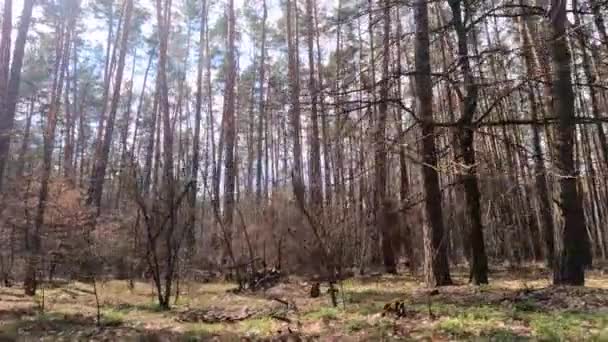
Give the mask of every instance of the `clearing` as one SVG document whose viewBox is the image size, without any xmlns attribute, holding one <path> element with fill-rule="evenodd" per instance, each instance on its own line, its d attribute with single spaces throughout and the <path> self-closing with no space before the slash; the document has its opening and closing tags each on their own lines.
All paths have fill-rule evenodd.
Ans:
<svg viewBox="0 0 608 342">
<path fill-rule="evenodd" d="M 309 299 L 310 282 L 293 277 L 264 292 L 252 293 L 234 293 L 232 283 L 181 284 L 182 294 L 170 311 L 160 311 L 155 303 L 155 296 L 151 284 L 137 283 L 132 291 L 125 281 L 105 281 L 97 284 L 101 308 L 101 326 L 96 325 L 96 302 L 92 285 L 76 282 L 48 285 L 33 298 L 24 296 L 21 287 L 0 288 L 0 341 L 33 340 L 71 341 L 75 340 L 90 341 L 138 340 L 143 341 L 182 341 L 213 340 L 223 341 L 262 340 L 290 341 L 305 340 L 357 341 L 366 340 L 414 340 L 423 339 L 437 341 L 481 339 L 504 340 L 587 340 L 608 341 L 608 275 L 598 270 L 588 272 L 586 288 L 549 286 L 549 274 L 540 268 L 493 271 L 490 285 L 478 287 L 466 285 L 466 272 L 453 272 L 456 285 L 441 288 L 433 294 L 423 287 L 419 279 L 408 275 L 363 277 L 348 279 L 339 286 L 339 308 L 331 308 L 327 288 L 322 288 L 322 297 Z M 400 314 L 394 313 L 395 301 L 399 304 Z"/>
</svg>

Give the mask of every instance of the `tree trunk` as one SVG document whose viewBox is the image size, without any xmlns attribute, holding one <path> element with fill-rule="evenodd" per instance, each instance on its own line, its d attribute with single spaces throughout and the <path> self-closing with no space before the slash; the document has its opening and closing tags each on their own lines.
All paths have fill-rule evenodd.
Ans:
<svg viewBox="0 0 608 342">
<path fill-rule="evenodd" d="M 475 285 L 488 283 L 488 270 L 483 233 L 481 214 L 481 198 L 476 171 L 476 155 L 474 147 L 474 138 L 475 128 L 473 124 L 473 117 L 477 109 L 478 91 L 469 62 L 467 34 L 461 15 L 461 0 L 449 0 L 449 4 L 452 10 L 454 26 L 458 42 L 458 48 L 459 64 L 463 74 L 465 93 L 461 107 L 462 114 L 460 119 L 459 136 L 460 152 L 464 163 L 464 167 L 462 179 L 466 200 L 467 213 L 471 223 L 470 232 L 471 252 L 470 279 Z"/>
<path fill-rule="evenodd" d="M 375 147 L 375 176 L 376 198 L 376 211 L 378 226 L 380 231 L 384 266 L 387 273 L 396 274 L 396 262 L 393 247 L 393 241 L 395 234 L 391 231 L 394 227 L 390 223 L 388 219 L 390 213 L 388 211 L 391 206 L 386 192 L 388 172 L 387 171 L 387 156 L 385 136 L 386 134 L 386 123 L 388 115 L 389 87 L 390 76 L 389 71 L 390 49 L 390 11 L 391 7 L 388 0 L 384 2 L 383 11 L 383 20 L 384 24 L 383 43 L 382 77 L 380 94 L 381 100 L 379 106 L 378 117 L 376 118 Z"/>
<path fill-rule="evenodd" d="M 421 118 L 422 142 L 422 157 L 424 165 L 422 167 L 425 197 L 424 206 L 427 222 L 423 227 L 424 243 L 424 265 L 425 281 L 428 286 L 434 286 L 451 285 L 451 280 L 447 255 L 447 239 L 444 231 L 441 189 L 439 185 L 433 116 L 433 98 L 430 59 L 429 22 L 427 0 L 416 0 L 414 7 L 414 12 L 416 28 L 415 37 L 415 65 L 416 71 L 415 84 L 417 104 L 417 112 Z"/>
<path fill-rule="evenodd" d="M 8 81 L 8 86 L 6 94 L 4 98 L 4 103 L 0 103 L 0 192 L 2 189 L 4 172 L 9 156 L 10 140 L 12 136 L 11 132 L 14 126 L 14 121 L 21 77 L 21 72 L 27 35 L 31 20 L 34 0 L 24 0 L 24 5 L 19 25 L 11 62 L 10 77 Z"/>
<path fill-rule="evenodd" d="M 17 170 L 16 174 L 17 178 L 22 178 L 25 168 L 25 160 L 28 153 L 30 141 L 31 130 L 32 118 L 34 110 L 35 100 L 35 96 L 32 96 L 29 107 L 26 119 L 26 124 L 22 142 L 18 158 L 17 166 Z"/>
<path fill-rule="evenodd" d="M 50 104 L 43 135 L 44 140 L 42 172 L 40 178 L 40 187 L 37 206 L 34 221 L 34 231 L 26 242 L 29 254 L 27 259 L 26 272 L 24 280 L 24 286 L 25 294 L 31 296 L 35 295 L 38 283 L 36 275 L 39 261 L 41 258 L 41 231 L 44 225 L 44 218 L 49 192 L 49 186 L 52 168 L 52 159 L 57 121 L 64 82 L 64 78 L 66 71 L 69 58 L 69 52 L 71 44 L 71 35 L 75 26 L 77 8 L 69 8 L 73 11 L 68 23 L 61 23 L 57 29 L 58 33 L 57 40 L 57 53 L 54 68 L 53 84 L 50 95 Z"/>
<path fill-rule="evenodd" d="M 104 132 L 103 141 L 97 142 L 102 144 L 99 155 L 96 158 L 92 175 L 87 201 L 87 205 L 94 205 L 99 213 L 100 209 L 103 189 L 109 157 L 110 147 L 112 144 L 115 119 L 121 94 L 122 80 L 125 63 L 129 33 L 131 26 L 132 0 L 127 0 L 126 5 L 124 19 L 122 26 L 122 31 L 119 56 L 110 106 Z"/>
<path fill-rule="evenodd" d="M 260 80 L 259 99 L 258 123 L 257 130 L 257 153 L 256 176 L 256 202 L 260 205 L 262 196 L 262 163 L 263 159 L 262 148 L 262 142 L 265 141 L 268 146 L 263 129 L 265 120 L 266 120 L 265 96 L 264 87 L 266 66 L 266 35 L 267 7 L 266 0 L 263 0 L 263 15 L 262 22 L 261 45 L 261 55 L 259 69 Z M 268 174 L 268 169 L 266 168 L 266 174 Z"/>
<path fill-rule="evenodd" d="M 308 90 L 311 103 L 311 123 L 312 129 L 310 133 L 310 188 L 311 203 L 318 209 L 322 208 L 323 198 L 323 184 L 321 172 L 320 144 L 319 139 L 318 110 L 317 104 L 318 102 L 318 93 L 315 69 L 314 49 L 315 33 L 313 0 L 306 0 L 306 15 L 308 54 L 309 77 L 308 80 Z"/>
<path fill-rule="evenodd" d="M 236 173 L 235 162 L 235 144 L 236 140 L 235 119 L 235 90 L 236 76 L 235 41 L 236 37 L 235 26 L 235 17 L 234 0 L 229 0 L 228 5 L 228 49 L 226 59 L 226 80 L 224 94 L 224 130 L 225 138 L 224 187 L 224 225 L 227 231 L 228 249 L 231 249 L 231 237 L 234 207 L 235 177 Z"/>
<path fill-rule="evenodd" d="M 551 0 L 550 25 L 552 36 L 550 47 L 553 69 L 553 94 L 554 104 L 553 109 L 559 120 L 556 134 L 555 149 L 557 158 L 554 163 L 559 178 L 560 190 L 560 205 L 564 219 L 563 233 L 560 234 L 561 245 L 556 256 L 556 261 L 554 267 L 554 284 L 579 285 L 584 285 L 585 277 L 585 266 L 590 264 L 591 258 L 584 213 L 577 187 L 577 172 L 573 156 L 575 133 L 575 120 L 574 95 L 571 74 L 571 57 L 568 43 L 566 26 L 567 22 L 566 1 Z"/>
<path fill-rule="evenodd" d="M 540 213 L 543 230 L 543 239 L 545 246 L 545 259 L 548 267 L 552 267 L 554 258 L 554 223 L 551 203 L 547 183 L 543 152 L 541 142 L 541 134 L 539 125 L 532 125 L 533 135 L 534 156 L 535 174 L 535 182 L 537 187 L 539 199 Z M 529 34 L 526 19 L 522 18 L 520 21 L 520 34 L 522 38 L 523 52 L 526 67 L 526 71 L 529 77 L 534 77 L 536 68 L 535 60 L 533 55 L 532 46 L 532 40 Z M 535 90 L 532 86 L 528 92 L 528 98 L 530 102 L 532 119 L 536 121 L 539 117 L 538 101 L 535 95 Z"/>
<path fill-rule="evenodd" d="M 305 203 L 305 188 L 302 169 L 302 158 L 301 137 L 300 106 L 299 63 L 297 53 L 297 34 L 294 34 L 294 21 L 293 16 L 297 16 L 297 12 L 294 8 L 293 0 L 288 0 L 286 4 L 287 8 L 286 17 L 288 50 L 288 64 L 290 115 L 292 129 L 293 151 L 293 165 L 291 177 L 294 184 L 294 194 L 300 203 Z"/>
</svg>

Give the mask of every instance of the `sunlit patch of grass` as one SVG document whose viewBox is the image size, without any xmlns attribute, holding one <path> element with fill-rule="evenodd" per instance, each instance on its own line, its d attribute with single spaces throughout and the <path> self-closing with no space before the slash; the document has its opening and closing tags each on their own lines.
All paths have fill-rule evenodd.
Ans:
<svg viewBox="0 0 608 342">
<path fill-rule="evenodd" d="M 518 334 L 508 329 L 502 328 L 496 328 L 498 329 L 491 330 L 487 332 L 486 336 L 492 341 L 500 342 L 501 341 L 509 342 L 516 341 L 526 341 L 531 339 L 530 337 L 518 335 Z"/>
<path fill-rule="evenodd" d="M 185 325 L 185 329 L 186 333 L 191 334 L 195 334 L 208 335 L 217 334 L 228 329 L 227 325 L 223 323 L 212 323 L 214 324 L 208 323 L 198 322 L 196 323 L 189 323 Z"/>
<path fill-rule="evenodd" d="M 577 340 L 588 339 L 592 337 L 597 337 L 603 334 L 606 336 L 605 332 L 608 327 L 608 315 L 605 313 L 586 313 L 568 312 L 546 313 L 537 312 L 529 314 L 527 317 L 532 328 L 535 336 L 543 340 Z"/>
<path fill-rule="evenodd" d="M 338 318 L 339 313 L 340 313 L 338 309 L 331 307 L 321 307 L 319 309 L 307 312 L 304 316 L 306 319 L 313 320 L 321 320 L 326 321 L 337 320 Z"/>
<path fill-rule="evenodd" d="M 353 313 L 357 313 L 363 315 L 371 315 L 382 312 L 385 303 L 381 302 L 363 302 L 359 304 L 347 304 L 346 308 L 348 312 Z"/>
<path fill-rule="evenodd" d="M 116 305 L 110 305 L 111 309 L 125 313 L 129 313 L 135 311 L 158 312 L 164 311 L 164 309 L 159 305 L 158 301 L 149 301 L 145 303 L 137 303 L 133 304 L 129 303 L 123 303 Z"/>
<path fill-rule="evenodd" d="M 352 333 L 356 333 L 365 330 L 369 330 L 372 326 L 367 320 L 361 319 L 355 319 L 351 320 L 348 320 L 345 325 L 345 328 L 347 332 Z"/>
<path fill-rule="evenodd" d="M 239 328 L 240 332 L 248 335 L 257 336 L 266 336 L 274 333 L 275 329 L 275 322 L 271 318 L 267 317 L 258 318 L 245 320 L 239 323 Z"/>
<path fill-rule="evenodd" d="M 390 333 L 393 329 L 393 325 L 394 323 L 389 320 L 383 319 L 368 327 L 364 331 L 367 333 L 366 340 L 375 341 L 382 341 L 386 340 Z"/>
<path fill-rule="evenodd" d="M 525 299 L 514 304 L 514 309 L 517 311 L 527 312 L 531 312 L 538 311 L 539 307 L 537 303 L 533 300 L 529 299 Z"/>
<path fill-rule="evenodd" d="M 105 310 L 102 315 L 102 325 L 107 326 L 116 326 L 121 325 L 124 323 L 125 319 L 125 315 L 123 312 L 115 310 Z"/>
<path fill-rule="evenodd" d="M 585 287 L 604 289 L 608 289 L 608 281 L 606 281 L 606 276 L 600 276 L 596 273 L 591 273 L 590 275 L 586 277 L 585 282 Z"/>
<path fill-rule="evenodd" d="M 501 327 L 508 318 L 506 312 L 499 310 L 495 307 L 483 305 L 465 308 L 460 313 L 454 312 L 450 313 L 447 317 L 441 320 L 438 325 L 439 329 L 454 336 L 460 337 L 473 336 L 486 336 L 499 327 Z"/>
</svg>

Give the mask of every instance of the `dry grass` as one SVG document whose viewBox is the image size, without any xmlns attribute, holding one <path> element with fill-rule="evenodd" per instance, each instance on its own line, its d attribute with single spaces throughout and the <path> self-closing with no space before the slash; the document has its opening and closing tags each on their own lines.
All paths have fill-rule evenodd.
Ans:
<svg viewBox="0 0 608 342">
<path fill-rule="evenodd" d="M 330 307 L 327 293 L 317 299 L 308 298 L 309 283 L 294 277 L 264 293 L 240 294 L 229 292 L 233 285 L 226 283 L 182 284 L 180 298 L 170 311 L 159 311 L 151 284 L 138 283 L 131 292 L 125 281 L 106 281 L 98 286 L 102 308 L 102 327 L 96 327 L 96 307 L 91 285 L 77 282 L 46 288 L 33 298 L 23 296 L 21 288 L 0 288 L 0 340 L 27 340 L 44 336 L 53 340 L 114 340 L 118 339 L 205 340 L 212 339 L 229 340 L 269 338 L 290 331 L 297 331 L 312 338 L 347 340 L 415 339 L 448 340 L 467 340 L 478 337 L 499 340 L 527 339 L 556 340 L 608 340 L 608 277 L 598 272 L 590 272 L 586 288 L 551 288 L 545 274 L 536 270 L 527 270 L 513 278 L 513 272 L 495 272 L 489 286 L 458 285 L 441 288 L 439 294 L 430 298 L 432 315 L 429 315 L 429 297 L 418 279 L 408 276 L 386 276 L 350 279 L 343 282 L 339 294 L 340 304 L 338 308 Z M 384 304 L 402 299 L 409 311 L 405 318 L 398 318 L 382 315 Z M 219 318 L 219 322 L 193 322 L 186 319 L 198 313 Z M 455 275 L 456 284 L 466 284 L 465 273 Z M 249 318 L 232 322 L 229 318 L 244 314 Z M 272 298 L 280 298 L 291 303 L 288 308 Z"/>
</svg>

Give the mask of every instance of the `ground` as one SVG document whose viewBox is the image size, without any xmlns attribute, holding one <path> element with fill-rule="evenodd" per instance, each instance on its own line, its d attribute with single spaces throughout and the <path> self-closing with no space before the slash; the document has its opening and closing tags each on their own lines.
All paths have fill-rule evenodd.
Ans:
<svg viewBox="0 0 608 342">
<path fill-rule="evenodd" d="M 139 283 L 131 291 L 125 281 L 104 281 L 97 284 L 101 308 L 101 326 L 96 323 L 96 303 L 92 285 L 76 282 L 54 284 L 41 291 L 33 298 L 24 296 L 21 287 L 0 288 L 0 341 L 28 340 L 62 341 L 96 341 L 135 340 L 141 341 L 260 340 L 299 340 L 296 335 L 305 340 L 349 341 L 412 340 L 423 339 L 437 341 L 481 339 L 486 340 L 585 340 L 608 341 L 608 275 L 600 271 L 589 271 L 585 288 L 549 287 L 549 274 L 538 267 L 524 269 L 493 271 L 490 285 L 478 287 L 466 285 L 466 272 L 455 272 L 455 286 L 441 287 L 437 293 L 424 288 L 419 279 L 408 275 L 361 277 L 346 280 L 338 288 L 339 307 L 332 308 L 326 287 L 321 298 L 309 298 L 310 283 L 300 278 L 292 277 L 265 292 L 237 294 L 230 290 L 235 286 L 227 283 L 181 284 L 181 295 L 170 311 L 159 311 L 151 284 Z M 395 307 L 395 302 L 403 303 L 400 316 L 385 307 Z"/>
</svg>

